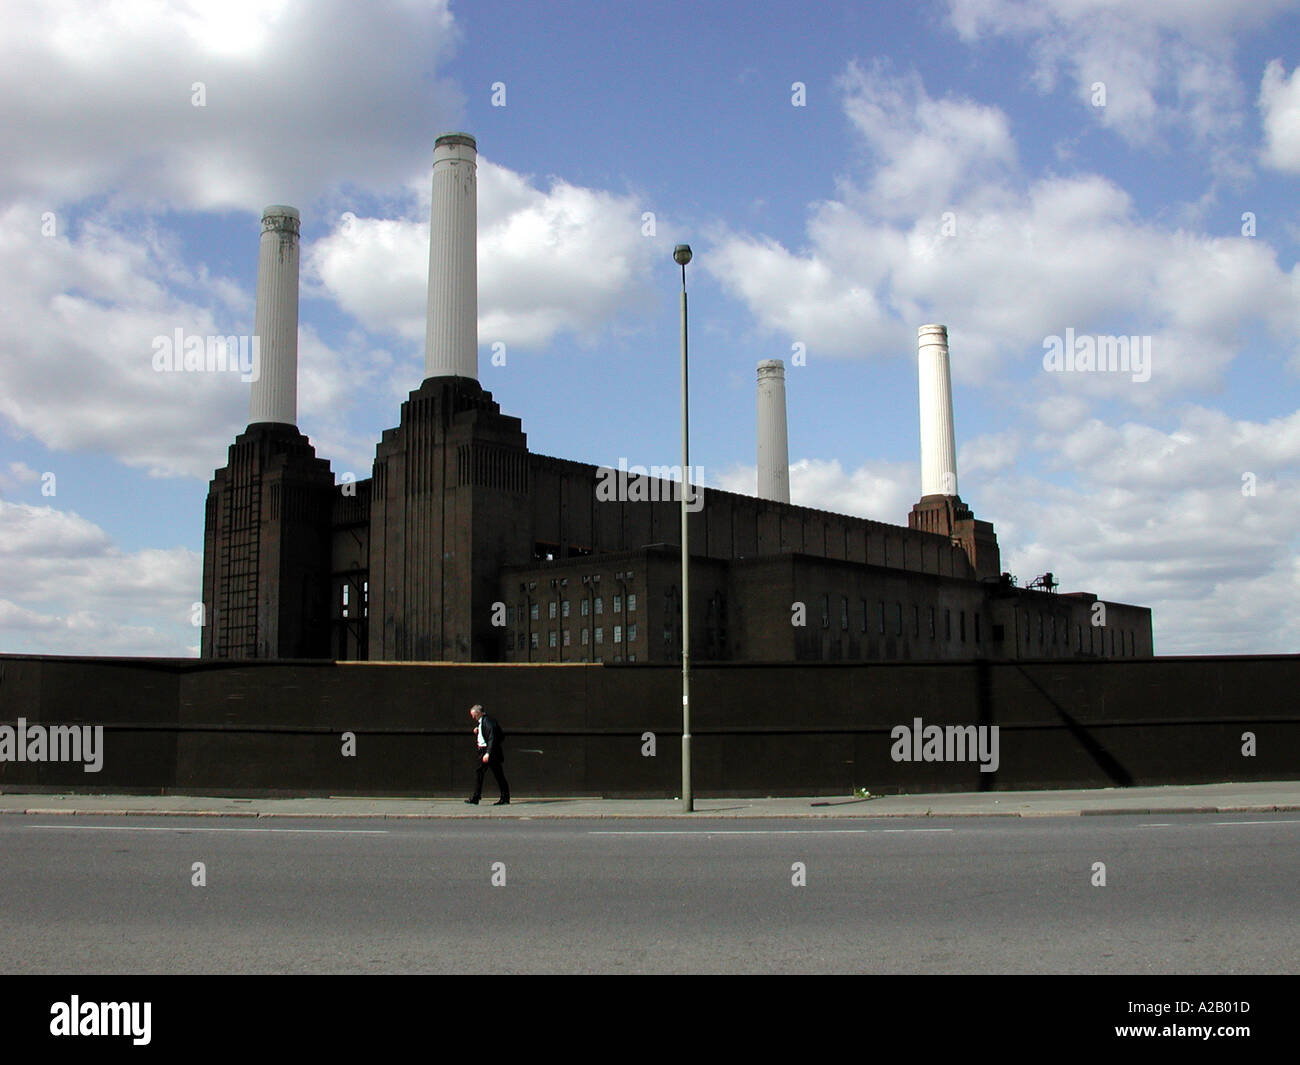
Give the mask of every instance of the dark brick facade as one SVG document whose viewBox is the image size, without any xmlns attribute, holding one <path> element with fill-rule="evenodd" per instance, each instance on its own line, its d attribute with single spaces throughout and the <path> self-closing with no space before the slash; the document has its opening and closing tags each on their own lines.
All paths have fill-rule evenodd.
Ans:
<svg viewBox="0 0 1300 1065">
<path fill-rule="evenodd" d="M 310 441 L 293 427 L 274 423 L 251 424 L 229 448 L 228 465 L 214 473 L 206 505 L 203 576 L 204 624 L 200 649 L 204 658 L 294 658 L 329 657 L 331 536 L 334 481 L 328 462 L 317 458 Z"/>
</svg>

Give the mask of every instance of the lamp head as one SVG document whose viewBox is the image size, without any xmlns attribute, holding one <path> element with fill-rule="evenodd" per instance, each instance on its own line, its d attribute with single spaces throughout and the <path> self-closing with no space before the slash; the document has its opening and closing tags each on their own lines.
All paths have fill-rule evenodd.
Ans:
<svg viewBox="0 0 1300 1065">
<path fill-rule="evenodd" d="M 692 258 L 692 252 L 690 246 L 686 244 L 680 244 L 675 246 L 673 254 L 674 260 L 680 265 L 684 266 L 690 262 Z"/>
</svg>

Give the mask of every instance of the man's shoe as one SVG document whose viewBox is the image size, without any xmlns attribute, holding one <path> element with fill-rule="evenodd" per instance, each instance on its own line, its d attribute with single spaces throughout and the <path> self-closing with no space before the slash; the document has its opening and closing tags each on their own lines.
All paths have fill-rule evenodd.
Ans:
<svg viewBox="0 0 1300 1065">
<path fill-rule="evenodd" d="M 509 798 L 502 798 L 492 805 L 509 805 L 510 803 Z"/>
<path fill-rule="evenodd" d="M 480 800 L 477 798 L 470 798 L 463 801 L 467 804 L 474 805 L 478 804 Z"/>
</svg>

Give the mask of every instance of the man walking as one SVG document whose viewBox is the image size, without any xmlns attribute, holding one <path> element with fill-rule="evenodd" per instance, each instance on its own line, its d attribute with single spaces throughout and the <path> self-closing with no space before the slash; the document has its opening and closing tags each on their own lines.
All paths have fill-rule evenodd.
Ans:
<svg viewBox="0 0 1300 1065">
<path fill-rule="evenodd" d="M 484 712 L 481 705 L 477 704 L 470 709 L 470 715 L 476 722 L 475 732 L 477 741 L 476 787 L 473 796 L 464 801 L 468 804 L 478 804 L 481 797 L 484 774 L 490 768 L 500 791 L 500 799 L 493 805 L 506 805 L 510 803 L 508 783 L 501 767 L 504 759 L 502 730 L 496 721 Z"/>
</svg>

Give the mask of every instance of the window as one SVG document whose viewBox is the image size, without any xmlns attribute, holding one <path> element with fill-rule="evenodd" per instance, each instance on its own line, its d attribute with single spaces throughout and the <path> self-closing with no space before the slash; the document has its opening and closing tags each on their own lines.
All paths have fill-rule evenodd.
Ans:
<svg viewBox="0 0 1300 1065">
<path fill-rule="evenodd" d="M 530 645 L 532 649 L 539 649 L 539 633 L 533 631 L 530 635 Z"/>
<path fill-rule="evenodd" d="M 830 618 L 829 612 L 830 608 L 830 599 L 829 594 L 822 595 L 822 608 L 821 612 L 822 618 L 822 628 L 829 628 Z"/>
<path fill-rule="evenodd" d="M 548 615 L 549 619 L 555 619 L 557 616 L 557 605 L 555 601 L 550 601 L 548 604 Z"/>
<path fill-rule="evenodd" d="M 861 630 L 863 633 L 867 632 L 869 623 L 868 618 L 868 605 L 866 599 L 860 600 L 861 614 Z"/>
<path fill-rule="evenodd" d="M 600 596 L 596 596 L 594 602 L 594 612 L 597 616 L 603 614 L 603 598 Z"/>
<path fill-rule="evenodd" d="M 597 646 L 603 644 L 603 627 L 596 627 L 594 631 L 594 642 Z"/>
<path fill-rule="evenodd" d="M 584 597 L 581 601 L 580 612 L 581 616 L 588 616 L 590 612 L 590 607 L 591 605 L 589 599 Z"/>
<path fill-rule="evenodd" d="M 886 632 L 886 613 L 884 601 L 878 601 L 879 629 L 879 633 L 883 636 Z"/>
<path fill-rule="evenodd" d="M 622 610 L 622 595 L 616 593 L 613 597 L 613 603 L 612 608 L 614 613 L 620 613 Z"/>
<path fill-rule="evenodd" d="M 515 647 L 515 635 L 513 630 L 507 630 L 507 651 L 513 651 Z"/>
<path fill-rule="evenodd" d="M 966 642 L 966 615 L 964 610 L 959 612 L 959 632 L 961 642 Z"/>
<path fill-rule="evenodd" d="M 919 637 L 920 631 L 920 623 L 919 606 L 914 604 L 913 607 L 913 637 Z"/>
<path fill-rule="evenodd" d="M 952 637 L 951 612 L 949 608 L 945 608 L 944 614 L 945 622 L 945 641 L 951 641 Z"/>
<path fill-rule="evenodd" d="M 932 640 L 936 638 L 936 620 L 935 607 L 931 606 L 928 609 L 928 628 L 929 636 Z"/>
<path fill-rule="evenodd" d="M 1044 616 L 1040 610 L 1038 617 L 1038 641 L 1041 646 L 1045 644 L 1045 636 L 1044 631 L 1045 627 L 1044 622 Z"/>
<path fill-rule="evenodd" d="M 590 631 L 586 626 L 581 629 L 580 639 L 583 646 L 589 645 Z"/>
<path fill-rule="evenodd" d="M 531 620 L 539 620 L 539 603 L 530 603 L 529 614 Z"/>
<path fill-rule="evenodd" d="M 895 602 L 895 635 L 901 637 L 903 634 L 903 608 L 901 602 Z"/>
<path fill-rule="evenodd" d="M 562 601 L 562 608 L 561 612 L 563 618 L 568 618 L 570 615 L 570 601 L 566 599 Z"/>
<path fill-rule="evenodd" d="M 849 599 L 845 596 L 841 596 L 841 629 L 846 632 L 849 627 Z"/>
<path fill-rule="evenodd" d="M 553 629 L 549 631 L 549 646 L 553 648 L 557 646 L 557 631 Z"/>
<path fill-rule="evenodd" d="M 635 641 L 637 637 L 637 626 L 634 624 L 630 624 L 627 629 L 627 639 L 629 643 Z"/>
<path fill-rule="evenodd" d="M 673 631 L 671 625 L 665 625 L 663 632 L 663 641 L 665 645 L 671 645 L 672 643 Z"/>
<path fill-rule="evenodd" d="M 629 654 L 627 658 L 628 662 L 636 662 L 636 654 Z"/>
<path fill-rule="evenodd" d="M 570 636 L 570 630 L 566 628 L 563 631 L 562 645 L 566 647 L 570 646 L 571 641 Z"/>
<path fill-rule="evenodd" d="M 617 644 L 622 642 L 622 625 L 615 625 L 613 628 L 613 642 Z"/>
<path fill-rule="evenodd" d="M 636 612 L 636 593 L 629 593 L 627 596 L 627 608 L 628 612 Z"/>
</svg>

